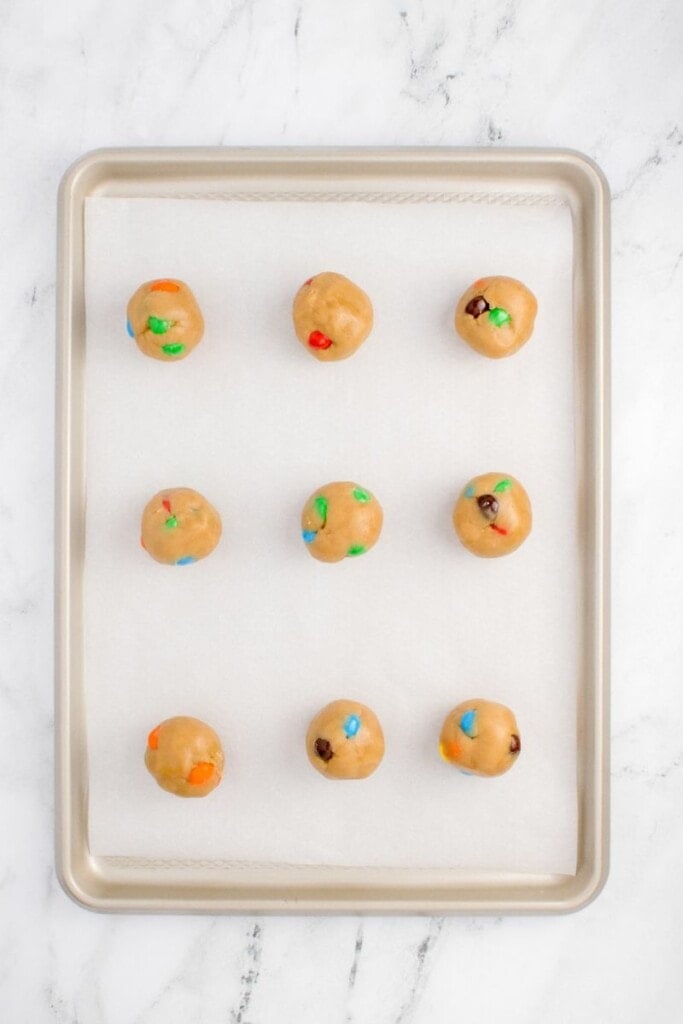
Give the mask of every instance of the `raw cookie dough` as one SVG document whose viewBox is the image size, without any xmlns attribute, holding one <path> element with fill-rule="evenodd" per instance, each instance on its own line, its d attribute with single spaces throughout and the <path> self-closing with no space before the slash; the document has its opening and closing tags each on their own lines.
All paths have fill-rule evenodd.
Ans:
<svg viewBox="0 0 683 1024">
<path fill-rule="evenodd" d="M 380 503 L 368 489 L 352 482 L 334 482 L 319 488 L 307 501 L 301 516 L 302 537 L 311 555 L 317 559 L 326 562 L 337 562 L 346 557 L 354 557 L 365 553 L 377 542 L 382 528 L 383 512 Z"/>
<path fill-rule="evenodd" d="M 172 279 L 158 279 L 144 283 L 139 287 L 130 300 L 127 307 L 127 331 L 144 354 L 161 361 L 177 361 L 186 357 L 200 342 L 204 331 L 204 319 L 191 289 L 183 281 Z"/>
<path fill-rule="evenodd" d="M 478 279 L 464 294 L 459 301 L 455 313 L 455 328 L 458 334 L 474 349 L 481 354 L 493 358 L 500 358 L 511 355 L 518 351 L 531 336 L 537 311 L 537 301 L 532 292 L 518 280 L 503 275 Z"/>
<path fill-rule="evenodd" d="M 385 747 L 383 732 L 378 719 L 371 709 L 359 702 L 348 700 L 337 700 L 324 707 L 312 720 L 307 731 L 306 746 L 308 757 L 313 767 L 326 777 L 334 779 L 362 779 L 372 774 L 379 765 L 384 755 Z"/>
<path fill-rule="evenodd" d="M 213 729 L 202 721 L 192 717 L 179 716 L 165 720 L 149 733 L 145 755 L 145 765 L 163 789 L 181 797 L 204 797 L 221 783 L 224 764 L 224 756 L 219 738 Z"/>
<path fill-rule="evenodd" d="M 307 280 L 297 293 L 293 305 L 293 322 L 298 339 L 307 350 L 321 361 L 338 361 L 351 356 L 367 338 L 373 326 L 373 309 L 370 299 L 364 291 L 344 276 L 331 272 L 322 272 Z"/>
<path fill-rule="evenodd" d="M 157 561 L 165 564 L 184 565 L 193 563 L 209 555 L 219 542 L 222 531 L 220 516 L 214 507 L 198 492 L 189 488 L 172 488 L 158 492 L 147 504 L 142 514 L 141 533 L 141 546 Z"/>
<path fill-rule="evenodd" d="M 439 741 L 439 752 L 446 762 L 457 766 L 466 772 L 483 776 L 496 776 L 505 773 L 514 764 L 521 749 L 519 730 L 513 712 L 504 705 L 481 699 L 473 699 L 459 704 L 445 717 Z"/>
<path fill-rule="evenodd" d="M 455 504 L 453 515 L 454 528 L 463 545 L 471 552 L 482 557 L 495 557 L 511 553 L 519 547 L 530 533 L 532 524 L 531 502 L 521 483 L 507 473 L 487 473 L 470 480 Z"/>
</svg>

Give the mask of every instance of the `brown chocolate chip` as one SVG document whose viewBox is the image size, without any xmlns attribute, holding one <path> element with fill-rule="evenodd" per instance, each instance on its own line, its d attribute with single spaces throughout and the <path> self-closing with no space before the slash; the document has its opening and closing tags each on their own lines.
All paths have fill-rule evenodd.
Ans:
<svg viewBox="0 0 683 1024">
<path fill-rule="evenodd" d="M 325 763 L 332 759 L 333 755 L 332 746 L 328 740 L 321 738 L 317 738 L 314 745 L 315 752 Z"/>
<path fill-rule="evenodd" d="M 516 734 L 512 734 L 509 749 L 511 753 L 515 754 L 521 752 L 521 743 L 520 738 Z"/>
<path fill-rule="evenodd" d="M 478 295 L 470 300 L 465 309 L 465 313 L 476 319 L 490 308 L 488 302 L 482 295 Z"/>
<path fill-rule="evenodd" d="M 477 504 L 483 516 L 489 520 L 493 520 L 499 511 L 499 503 L 493 494 L 485 494 L 477 497 Z"/>
</svg>

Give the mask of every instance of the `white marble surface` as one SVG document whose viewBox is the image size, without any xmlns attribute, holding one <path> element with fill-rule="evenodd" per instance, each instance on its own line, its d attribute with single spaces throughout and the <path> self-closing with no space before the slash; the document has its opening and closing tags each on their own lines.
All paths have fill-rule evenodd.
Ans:
<svg viewBox="0 0 683 1024">
<path fill-rule="evenodd" d="M 675 0 L 445 2 L 265 0 L 36 3 L 4 3 L 0 36 L 0 193 L 3 252 L 0 294 L 6 324 L 0 351 L 3 381 L 0 415 L 2 562 L 0 578 L 0 744 L 3 766 L 0 793 L 0 1020 L 5 1023 L 129 1024 L 315 1022 L 445 1022 L 473 1018 L 517 1024 L 677 1022 L 681 1019 L 683 976 L 680 967 L 683 909 L 683 742 L 681 684 L 683 501 L 681 386 L 683 358 L 680 300 L 683 271 L 681 172 L 683 160 L 683 7 Z M 66 165 L 87 149 L 111 144 L 379 144 L 555 145 L 581 148 L 602 164 L 614 192 L 614 468 L 613 851 L 610 881 L 597 902 L 575 916 L 545 919 L 259 919 L 104 917 L 84 912 L 69 901 L 55 879 L 52 854 L 52 543 L 55 191 Z"/>
</svg>

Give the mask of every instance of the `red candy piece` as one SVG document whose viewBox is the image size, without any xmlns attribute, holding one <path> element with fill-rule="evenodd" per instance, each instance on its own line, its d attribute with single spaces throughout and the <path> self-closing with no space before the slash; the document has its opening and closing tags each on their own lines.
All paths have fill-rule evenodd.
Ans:
<svg viewBox="0 0 683 1024">
<path fill-rule="evenodd" d="M 333 344 L 332 340 L 320 331 L 313 331 L 309 336 L 308 342 L 310 347 L 323 350 L 329 349 Z"/>
<path fill-rule="evenodd" d="M 180 290 L 178 285 L 174 282 L 169 280 L 158 280 L 151 286 L 150 291 L 156 291 L 177 292 Z"/>
<path fill-rule="evenodd" d="M 313 278 L 310 278 L 304 282 L 305 287 L 306 286 L 309 286 L 312 282 Z"/>
<path fill-rule="evenodd" d="M 491 525 L 491 529 L 495 530 L 497 532 L 502 535 L 507 535 L 508 531 L 505 529 L 500 527 L 493 523 L 489 525 Z"/>
<path fill-rule="evenodd" d="M 170 516 L 171 512 L 171 508 L 170 501 L 166 499 L 162 501 L 162 506 L 166 509 Z"/>
</svg>

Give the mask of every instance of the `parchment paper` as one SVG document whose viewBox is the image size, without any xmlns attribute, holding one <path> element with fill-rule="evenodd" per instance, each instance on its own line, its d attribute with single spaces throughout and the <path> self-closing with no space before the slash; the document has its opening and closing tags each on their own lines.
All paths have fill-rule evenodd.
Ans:
<svg viewBox="0 0 683 1024">
<path fill-rule="evenodd" d="M 87 512 L 85 578 L 85 661 L 88 722 L 90 843 L 95 854 L 301 864 L 383 865 L 537 872 L 574 872 L 577 840 L 576 731 L 580 582 L 571 293 L 572 241 L 569 209 L 544 204 L 307 202 L 91 198 L 86 213 L 87 390 Z M 353 359 L 321 365 L 295 341 L 290 319 L 291 298 L 304 279 L 326 268 L 354 278 L 372 296 L 376 317 L 372 335 Z M 526 544 L 507 559 L 479 560 L 461 547 L 451 528 L 451 505 L 470 476 L 490 470 L 514 474 L 525 484 L 534 505 L 534 530 Z M 473 279 L 504 272 L 526 281 L 540 299 L 536 331 L 527 346 L 510 360 L 492 361 L 473 353 L 453 332 L 454 302 Z M 386 514 L 381 540 L 372 552 L 336 565 L 319 564 L 307 554 L 299 530 L 300 508 L 318 484 L 352 478 L 378 495 Z M 331 783 L 310 769 L 303 746 L 307 722 L 322 705 L 345 695 L 371 704 L 383 723 L 388 750 L 378 773 L 365 782 Z M 221 787 L 205 800 L 179 800 L 158 789 L 143 764 L 146 735 L 161 719 L 180 713 L 207 720 L 223 738 L 228 769 Z M 495 780 L 467 777 L 443 764 L 436 751 L 441 720 L 453 705 L 475 695 L 502 701 L 516 712 L 524 748 L 515 769 Z M 195 352 L 176 365 L 144 358 L 125 331 L 125 303 L 142 280 L 175 276 L 190 283 L 206 316 L 206 336 Z M 139 546 L 140 510 L 156 490 L 180 485 L 197 488 L 223 515 L 224 539 L 211 557 L 191 567 L 164 567 L 152 561 Z"/>
</svg>

